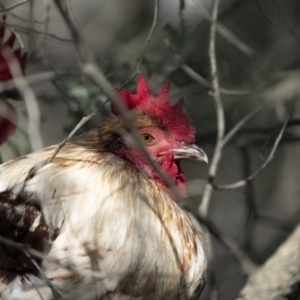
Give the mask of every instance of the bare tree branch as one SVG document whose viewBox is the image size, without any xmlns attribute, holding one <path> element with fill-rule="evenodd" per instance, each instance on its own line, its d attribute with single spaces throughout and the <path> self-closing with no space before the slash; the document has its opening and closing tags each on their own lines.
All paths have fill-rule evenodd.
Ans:
<svg viewBox="0 0 300 300">
<path fill-rule="evenodd" d="M 254 273 L 257 268 L 257 266 L 250 260 L 248 255 L 230 238 L 224 234 L 206 217 L 205 217 L 199 213 L 198 212 L 197 218 L 200 223 L 204 225 L 215 238 L 222 244 L 223 244 L 230 254 L 239 264 L 243 275 L 248 276 L 248 275 Z"/>
<path fill-rule="evenodd" d="M 15 24 L 9 24 L 11 26 L 17 29 L 19 30 L 17 31 L 27 34 L 35 33 L 33 34 L 41 35 L 43 38 L 44 36 L 44 31 L 40 31 L 32 28 L 25 28 L 22 26 Z M 73 40 L 66 38 L 60 37 L 54 34 L 48 33 L 47 36 L 47 38 L 51 39 L 54 41 L 60 42 L 73 43 Z M 7 24 L 9 23 L 5 23 Z"/>
<path fill-rule="evenodd" d="M 254 111 L 250 113 L 235 125 L 226 135 L 223 139 L 222 144 L 222 148 L 226 147 L 225 146 L 235 134 L 239 131 L 242 126 L 246 123 L 259 112 L 262 108 L 263 107 L 260 107 L 254 110 Z"/>
<path fill-rule="evenodd" d="M 60 294 L 54 287 L 52 283 L 47 276 L 46 276 L 41 268 L 34 258 L 32 258 L 32 256 L 29 252 L 28 254 L 28 250 L 24 249 L 21 249 L 25 254 L 28 257 L 39 272 L 43 280 L 45 281 L 47 285 L 50 289 L 55 300 L 57 299 L 61 299 L 61 295 Z"/>
<path fill-rule="evenodd" d="M 52 1 L 50 0 L 44 0 L 44 4 L 45 8 L 44 7 L 45 12 L 45 16 L 44 31 L 44 38 L 43 42 L 44 52 L 45 53 L 44 57 L 47 57 L 47 40 L 49 25 L 50 18 L 51 8 Z"/>
<path fill-rule="evenodd" d="M 224 38 L 233 45 L 249 56 L 253 56 L 256 52 L 252 49 L 237 37 L 223 25 L 217 22 L 216 23 L 216 31 Z M 203 6 L 199 1 L 200 0 L 193 0 L 194 3 L 197 8 L 203 17 L 210 22 L 214 22 L 213 20 L 213 16 L 211 16 L 209 12 Z"/>
<path fill-rule="evenodd" d="M 41 72 L 25 76 L 24 77 L 28 85 L 37 84 L 42 82 L 49 81 L 68 75 L 76 75 L 79 73 L 77 72 L 64 72 L 44 71 L 46 72 Z M 14 80 L 9 80 L 4 82 L 0 82 L 0 93 L 11 90 L 12 89 L 17 87 Z"/>
<path fill-rule="evenodd" d="M 221 157 L 222 148 L 221 145 L 225 130 L 225 120 L 223 106 L 220 94 L 219 85 L 215 46 L 216 30 L 216 25 L 218 13 L 219 0 L 213 0 L 212 16 L 211 18 L 212 20 L 210 29 L 209 42 L 209 55 L 211 72 L 212 84 L 212 91 L 217 117 L 217 140 L 213 156 L 209 170 L 209 177 L 214 175 L 217 169 L 218 163 Z M 208 263 L 211 267 L 211 271 L 209 275 L 211 290 L 211 295 L 214 297 L 213 300 L 218 300 L 218 291 L 216 282 L 214 250 L 212 245 L 212 241 L 208 231 L 204 231 L 204 237 L 206 242 L 207 256 Z M 199 213 L 200 213 L 205 217 L 207 216 L 213 188 L 210 182 L 208 181 L 205 186 L 203 193 L 201 204 L 198 208 Z"/>
<path fill-rule="evenodd" d="M 15 29 L 10 26 L 11 25 L 6 24 L 6 25 L 15 35 L 20 45 L 20 48 L 23 49 L 24 47 L 24 43 L 23 43 L 21 38 L 19 34 L 14 30 Z"/>
<path fill-rule="evenodd" d="M 213 92 L 213 96 L 217 117 L 217 123 L 218 129 L 217 136 L 217 140 L 213 156 L 209 170 L 209 178 L 215 177 L 222 151 L 222 141 L 224 136 L 225 128 L 225 122 L 224 111 L 219 88 L 219 84 L 216 57 L 215 46 L 216 23 L 218 12 L 218 0 L 214 0 L 213 5 L 212 20 L 210 32 L 209 47 L 209 55 L 210 61 L 212 82 Z M 205 215 L 207 215 L 212 192 L 213 188 L 210 182 L 207 183 L 204 190 L 201 204 L 198 210 Z"/>
<path fill-rule="evenodd" d="M 12 53 L 7 49 L 3 49 L 2 53 L 8 63 L 10 71 L 13 76 L 13 81 L 15 85 L 23 96 L 28 115 L 29 120 L 28 129 L 29 138 L 32 149 L 35 151 L 39 150 L 43 148 L 43 144 L 40 132 L 40 113 L 38 104 L 34 93 L 29 86 L 23 76 L 22 71 L 18 62 Z"/>
<path fill-rule="evenodd" d="M 181 57 L 176 53 L 168 39 L 165 39 L 164 42 L 166 48 L 170 50 L 173 54 L 175 58 L 178 62 L 182 70 L 191 78 L 200 84 L 210 89 L 212 89 L 212 84 L 198 73 L 194 71 L 194 70 L 184 63 Z M 238 90 L 234 90 L 222 88 L 219 88 L 220 93 L 230 95 L 246 95 L 256 93 L 254 92 Z"/>
<path fill-rule="evenodd" d="M 0 11 L 1 12 L 3 12 L 11 10 L 17 7 L 27 3 L 33 0 L 25 0 L 22 2 L 18 3 L 6 8 L 2 8 Z"/>
<path fill-rule="evenodd" d="M 235 189 L 241 187 L 245 185 L 250 181 L 257 177 L 267 166 L 272 160 L 274 156 L 274 154 L 278 146 L 283 134 L 289 119 L 289 117 L 287 117 L 276 139 L 271 151 L 269 155 L 262 165 L 251 175 L 244 179 L 231 184 L 223 185 L 217 184 L 213 182 L 214 178 L 215 177 L 211 177 L 211 180 L 214 188 L 218 190 L 228 190 Z"/>
<path fill-rule="evenodd" d="M 259 0 L 256 0 L 256 4 L 260 11 L 263 16 L 270 22 L 275 25 L 279 25 L 280 27 L 280 24 L 276 21 L 272 19 L 267 15 L 263 9 L 263 8 Z"/>
<path fill-rule="evenodd" d="M 254 273 L 251 276 L 242 290 L 237 300 L 274 300 L 287 299 L 287 296 L 293 292 L 293 288 L 295 285 L 300 283 L 300 253 L 299 249 L 300 239 L 300 225 L 298 225 L 292 234 L 288 238 L 266 262 L 263 266 Z"/>
<path fill-rule="evenodd" d="M 10 10 L 6 11 L 13 17 L 16 18 L 21 21 L 27 24 L 29 23 L 30 24 L 43 24 L 44 22 L 29 20 L 27 20 L 21 17 L 12 11 Z M 5 8 L 4 6 L 1 2 L 0 5 L 1 9 L 6 9 Z M 32 1 L 30 1 L 30 6 L 32 3 Z M 8 25 L 7 22 L 6 25 Z M 0 11 L 1 13 L 1 10 Z"/>
</svg>

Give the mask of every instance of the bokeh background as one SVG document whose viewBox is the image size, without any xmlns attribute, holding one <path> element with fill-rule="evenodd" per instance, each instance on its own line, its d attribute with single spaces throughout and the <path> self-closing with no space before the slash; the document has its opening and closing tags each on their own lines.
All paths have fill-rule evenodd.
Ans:
<svg viewBox="0 0 300 300">
<path fill-rule="evenodd" d="M 222 232 L 235 240 L 257 264 L 262 264 L 286 238 L 300 220 L 300 132 L 299 128 L 300 122 L 300 0 L 221 0 L 218 19 L 238 41 L 239 46 L 217 33 L 216 50 L 220 86 L 227 91 L 221 94 L 225 112 L 226 132 L 249 113 L 261 106 L 261 110 L 243 127 L 225 147 L 217 174 L 217 183 L 232 183 L 248 176 L 261 166 L 268 155 L 286 117 L 290 116 L 286 130 L 272 161 L 262 173 L 244 187 L 227 191 L 214 191 L 208 216 Z M 41 113 L 41 133 L 44 147 L 61 142 L 81 119 L 107 100 L 106 95 L 79 72 L 79 60 L 76 48 L 68 29 L 52 1 L 48 0 L 34 0 L 8 11 L 3 11 L 19 1 L 1 0 L 0 12 L 7 15 L 7 24 L 18 33 L 28 55 L 26 75 L 38 75 L 30 84 L 36 95 Z M 197 129 L 197 142 L 211 158 L 215 146 L 217 129 L 216 113 L 213 99 L 207 86 L 200 85 L 188 76 L 181 67 L 174 53 L 181 57 L 183 62 L 207 80 L 211 81 L 208 49 L 210 24 L 205 18 L 197 3 L 210 12 L 212 4 L 211 0 L 160 0 L 159 5 L 158 23 L 142 61 L 140 69 L 147 78 L 153 93 L 157 93 L 166 79 L 172 82 L 171 99 L 175 102 L 181 95 Z M 125 0 L 69 0 L 68 4 L 87 44 L 95 56 L 98 64 L 113 85 L 119 88 L 135 70 L 142 53 L 153 21 L 154 1 Z M 233 299 L 237 296 L 245 281 L 237 263 L 230 254 L 217 240 L 213 239 L 215 254 L 215 269 L 220 300 Z M 0 151 L 4 162 L 32 151 L 27 131 L 28 119 L 24 101 L 13 102 L 20 116 L 17 133 L 1 146 Z M 183 166 L 188 178 L 188 191 L 192 202 L 199 206 L 209 166 L 185 161 Z M 81 129 L 79 133 L 89 129 L 100 123 L 109 111 L 109 103 L 103 108 L 103 115 L 99 114 Z M 209 283 L 200 299 L 211 299 Z M 45 72 L 55 73 L 49 80 L 44 80 L 39 75 Z M 134 91 L 136 83 L 135 78 L 127 85 L 127 89 Z M 290 299 L 300 299 L 296 288 Z M 167 39 L 172 46 L 173 52 L 165 45 Z"/>
</svg>

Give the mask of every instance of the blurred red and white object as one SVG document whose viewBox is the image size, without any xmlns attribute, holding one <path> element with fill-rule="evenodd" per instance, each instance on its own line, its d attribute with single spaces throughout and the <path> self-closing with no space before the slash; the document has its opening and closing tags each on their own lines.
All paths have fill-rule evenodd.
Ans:
<svg viewBox="0 0 300 300">
<path fill-rule="evenodd" d="M 3 53 L 9 51 L 11 52 L 14 58 L 19 64 L 22 71 L 24 73 L 26 63 L 27 53 L 22 53 L 22 49 L 18 48 L 14 50 L 14 46 L 16 38 L 16 34 L 10 29 L 11 32 L 9 37 L 5 41 L 6 23 L 6 16 L 3 16 L 0 25 L 0 82 L 4 82 L 12 79 L 12 75 L 10 69 L 9 63 L 4 57 Z M 13 99 L 18 100 L 20 99 L 20 95 L 16 89 L 11 90 L 3 91 L 0 92 L 0 145 L 6 141 L 15 131 L 17 127 L 18 115 L 15 109 L 12 105 L 8 103 L 7 99 Z"/>
</svg>

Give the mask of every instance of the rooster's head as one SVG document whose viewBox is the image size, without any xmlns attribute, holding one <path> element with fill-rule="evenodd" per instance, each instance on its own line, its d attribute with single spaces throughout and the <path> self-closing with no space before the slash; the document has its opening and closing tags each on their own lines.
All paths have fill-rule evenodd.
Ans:
<svg viewBox="0 0 300 300">
<path fill-rule="evenodd" d="M 169 101 L 170 82 L 166 82 L 157 97 L 152 95 L 145 79 L 143 75 L 139 75 L 138 84 L 136 93 L 131 93 L 126 90 L 117 90 L 119 96 L 126 108 L 133 111 L 135 118 L 135 124 L 139 130 L 140 137 L 146 149 L 152 158 L 181 190 L 185 196 L 186 184 L 186 179 L 180 167 L 180 160 L 185 159 L 189 159 L 208 162 L 207 157 L 203 150 L 194 144 L 195 140 L 195 129 L 186 111 L 183 107 L 183 99 L 181 98 L 176 104 L 172 106 Z M 131 163 L 137 169 L 144 172 L 151 177 L 166 190 L 168 189 L 164 182 L 138 148 L 133 146 L 129 139 L 123 137 L 125 147 L 120 147 L 120 144 L 113 143 L 111 147 L 111 151 Z M 112 113 L 118 116 L 119 113 L 116 107 L 112 104 Z"/>
</svg>

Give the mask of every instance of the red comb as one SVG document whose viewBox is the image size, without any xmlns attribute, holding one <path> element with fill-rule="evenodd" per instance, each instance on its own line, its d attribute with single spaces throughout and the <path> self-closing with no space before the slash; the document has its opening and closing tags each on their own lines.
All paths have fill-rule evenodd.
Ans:
<svg viewBox="0 0 300 300">
<path fill-rule="evenodd" d="M 170 82 L 166 82 L 163 86 L 157 98 L 153 96 L 143 75 L 139 73 L 136 95 L 126 90 L 117 90 L 120 98 L 125 106 L 130 110 L 137 110 L 144 114 L 153 116 L 154 117 L 159 117 L 168 129 L 180 141 L 184 141 L 189 143 L 195 141 L 195 128 L 193 127 L 186 111 L 183 107 L 183 98 L 180 99 L 175 105 L 171 106 L 169 99 Z M 113 104 L 111 110 L 114 115 L 120 115 L 117 109 Z"/>
<path fill-rule="evenodd" d="M 12 76 L 7 62 L 3 56 L 2 52 L 5 48 L 10 50 L 13 51 L 14 56 L 18 61 L 20 65 L 20 67 L 23 73 L 25 68 L 27 55 L 26 53 L 22 53 L 21 49 L 12 50 L 15 42 L 16 36 L 14 32 L 12 32 L 10 36 L 6 41 L 4 44 L 5 26 L 5 24 L 6 16 L 3 16 L 0 25 L 0 81 L 4 81 L 7 80 L 12 79 Z"/>
</svg>

